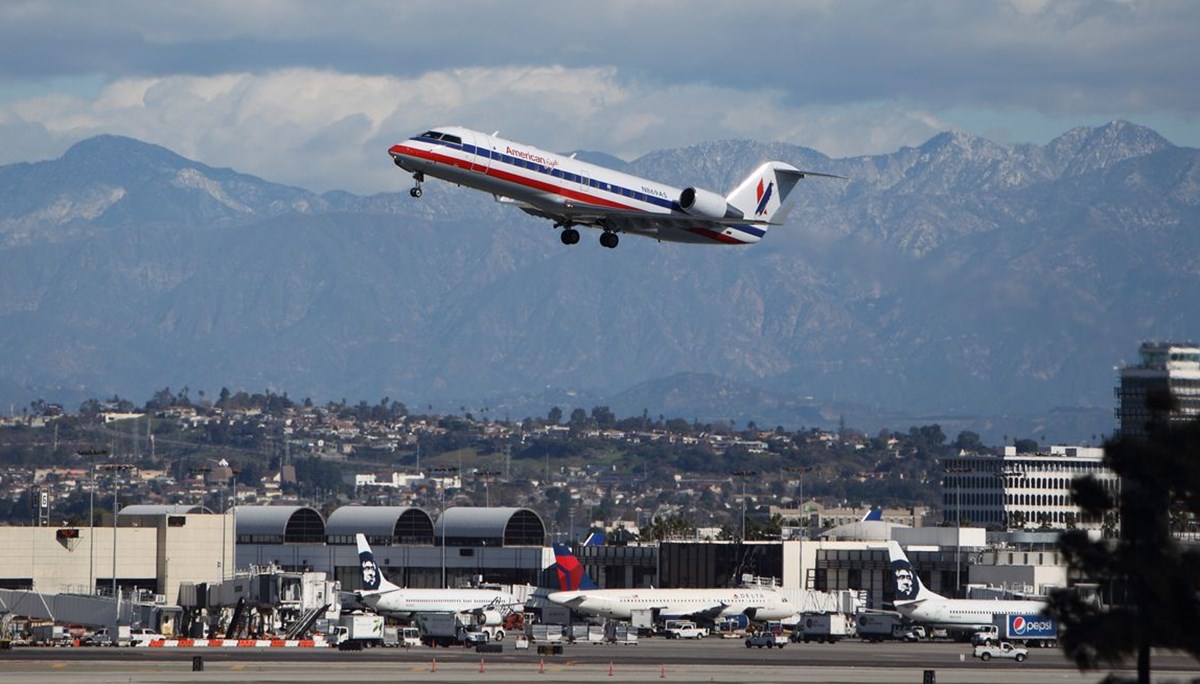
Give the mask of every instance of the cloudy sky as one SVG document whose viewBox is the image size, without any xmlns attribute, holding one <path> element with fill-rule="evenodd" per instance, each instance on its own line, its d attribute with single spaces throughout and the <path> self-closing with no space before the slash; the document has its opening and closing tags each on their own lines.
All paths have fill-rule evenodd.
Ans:
<svg viewBox="0 0 1200 684">
<path fill-rule="evenodd" d="M 884 152 L 920 143 L 940 130 L 959 129 L 1006 143 L 1043 143 L 1072 127 L 1125 119 L 1153 127 L 1177 145 L 1200 146 L 1200 3 L 1193 0 L 745 1 L 468 2 L 372 0 L 210 0 L 199 2 L 5 0 L 0 6 L 0 164 L 56 157 L 78 139 L 108 131 L 161 144 L 192 158 L 319 191 L 338 188 L 364 193 L 407 187 L 384 153 L 392 142 L 434 125 L 457 123 L 554 150 L 593 149 L 631 159 L 651 150 L 731 137 L 791 142 L 837 157 Z"/>
</svg>

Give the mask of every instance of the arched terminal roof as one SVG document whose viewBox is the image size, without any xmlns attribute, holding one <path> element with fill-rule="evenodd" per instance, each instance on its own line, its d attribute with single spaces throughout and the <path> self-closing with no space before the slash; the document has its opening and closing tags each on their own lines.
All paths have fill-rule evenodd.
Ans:
<svg viewBox="0 0 1200 684">
<path fill-rule="evenodd" d="M 127 505 L 118 511 L 118 516 L 129 516 L 198 514 L 210 514 L 214 512 L 199 504 L 172 504 L 168 505 L 146 504 Z"/>
<path fill-rule="evenodd" d="M 543 522 L 536 512 L 525 508 L 514 508 L 454 507 L 445 510 L 434 527 L 435 543 L 441 543 L 444 525 L 445 543 L 449 546 L 545 546 L 546 530 Z"/>
<path fill-rule="evenodd" d="M 908 528 L 908 525 L 877 520 L 851 522 L 831 528 L 817 535 L 820 539 L 829 540 L 856 541 L 889 541 L 892 537 L 892 531 L 897 528 Z"/>
<path fill-rule="evenodd" d="M 246 544 L 316 543 L 325 543 L 325 521 L 317 510 L 306 506 L 238 506 L 233 509 L 236 520 L 237 543 Z"/>
<path fill-rule="evenodd" d="M 371 545 L 391 545 L 395 544 L 416 545 L 434 543 L 434 527 L 432 519 L 428 513 L 419 508 L 391 506 L 344 506 L 333 511 L 326 522 L 325 529 L 327 543 L 333 545 L 354 545 L 356 533 L 364 533 Z"/>
</svg>

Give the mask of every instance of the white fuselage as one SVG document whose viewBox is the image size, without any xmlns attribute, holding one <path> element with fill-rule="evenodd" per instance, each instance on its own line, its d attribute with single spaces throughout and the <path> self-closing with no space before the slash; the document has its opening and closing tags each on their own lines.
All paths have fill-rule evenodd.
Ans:
<svg viewBox="0 0 1200 684">
<path fill-rule="evenodd" d="M 757 589 L 594 589 L 551 593 L 547 597 L 550 601 L 568 606 L 582 613 L 617 619 L 630 619 L 635 610 L 656 610 L 659 617 L 684 617 L 706 614 L 713 618 L 724 616 L 746 615 L 755 620 L 781 620 L 792 616 L 799 611 L 786 598 L 774 591 Z"/>
<path fill-rule="evenodd" d="M 520 606 L 522 602 L 510 593 L 480 589 L 395 589 L 375 594 L 364 595 L 361 600 L 365 605 L 379 613 L 401 617 L 408 617 L 418 613 L 467 613 L 485 611 L 507 612 L 511 608 Z"/>
<path fill-rule="evenodd" d="M 948 599 L 939 597 L 910 603 L 895 603 L 895 609 L 902 615 L 920 624 L 932 627 L 955 628 L 976 628 L 993 624 L 995 615 L 1012 614 L 1040 614 L 1046 607 L 1045 601 L 1031 600 L 1002 600 Z"/>
<path fill-rule="evenodd" d="M 690 217 L 678 204 L 682 189 L 461 127 L 443 127 L 435 132 L 442 137 L 415 136 L 389 149 L 396 164 L 409 171 L 421 173 L 505 198 L 550 217 L 578 207 L 594 208 L 604 215 L 605 227 L 668 241 L 700 243 L 748 244 L 758 242 L 766 231 L 752 224 L 712 226 L 699 219 L 689 222 Z"/>
</svg>

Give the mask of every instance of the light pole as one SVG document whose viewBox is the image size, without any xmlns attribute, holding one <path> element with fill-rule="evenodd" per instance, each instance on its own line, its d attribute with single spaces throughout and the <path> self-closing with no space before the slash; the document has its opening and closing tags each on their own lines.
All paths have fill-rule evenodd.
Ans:
<svg viewBox="0 0 1200 684">
<path fill-rule="evenodd" d="M 441 528 L 441 581 L 443 589 L 447 587 L 446 578 L 446 522 L 444 517 L 446 512 L 445 505 L 445 476 L 457 472 L 458 468 L 454 466 L 440 466 L 431 468 L 431 473 L 435 473 L 443 475 L 439 479 L 439 483 L 441 499 L 441 510 L 439 521 Z"/>
<path fill-rule="evenodd" d="M 240 470 L 231 467 L 231 473 L 230 482 L 232 490 L 232 498 L 230 503 L 229 512 L 232 516 L 230 523 L 231 528 L 230 537 L 231 555 L 233 568 L 230 573 L 231 578 L 236 568 L 236 491 L 236 478 Z M 223 557 L 223 569 L 225 559 Z M 224 569 L 222 573 L 224 580 Z"/>
<path fill-rule="evenodd" d="M 740 541 L 746 541 L 746 478 L 756 475 L 758 472 L 751 470 L 739 470 L 731 472 L 731 475 L 742 477 L 742 503 L 741 520 Z"/>
<path fill-rule="evenodd" d="M 961 524 L 962 520 L 961 497 L 962 473 L 973 472 L 973 469 L 961 464 L 945 467 L 944 472 L 948 474 L 954 473 L 955 497 L 955 520 L 956 542 L 956 592 L 961 591 Z"/>
<path fill-rule="evenodd" d="M 89 574 L 88 591 L 89 595 L 95 593 L 94 567 L 94 502 L 96 485 L 95 468 L 95 456 L 105 456 L 109 453 L 107 449 L 99 448 L 79 450 L 76 454 L 89 458 L 90 483 L 89 490 Z"/>
<path fill-rule="evenodd" d="M 799 474 L 799 493 L 800 507 L 802 518 L 800 522 L 803 529 L 804 538 L 807 538 L 808 524 L 808 519 L 805 515 L 804 482 L 804 477 L 806 473 L 810 472 L 815 468 L 812 466 L 794 466 L 785 468 L 790 472 L 794 472 Z"/>
<path fill-rule="evenodd" d="M 118 591 L 117 568 L 117 552 L 118 548 L 117 539 L 118 517 L 119 473 L 134 469 L 133 464 L 113 463 L 111 464 L 102 464 L 99 468 L 111 472 L 113 479 L 113 521 L 112 544 L 112 595 L 119 611 Z"/>
<path fill-rule="evenodd" d="M 501 472 L 496 470 L 484 470 L 476 472 L 476 475 L 483 478 L 485 487 L 485 507 L 490 508 L 490 478 L 501 474 Z"/>
</svg>

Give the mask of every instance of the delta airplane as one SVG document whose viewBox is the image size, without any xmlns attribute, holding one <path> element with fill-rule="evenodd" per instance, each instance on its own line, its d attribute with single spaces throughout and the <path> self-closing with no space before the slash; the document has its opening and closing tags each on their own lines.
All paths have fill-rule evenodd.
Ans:
<svg viewBox="0 0 1200 684">
<path fill-rule="evenodd" d="M 419 613 L 469 613 L 475 615 L 481 624 L 501 624 L 505 616 L 515 608 L 522 606 L 523 601 L 509 593 L 483 589 L 420 589 L 402 588 L 390 582 L 383 576 L 365 536 L 360 533 L 356 537 L 363 587 L 358 594 L 359 603 L 380 614 L 402 618 L 410 618 Z"/>
<path fill-rule="evenodd" d="M 710 620 L 741 615 L 757 621 L 781 620 L 795 615 L 799 610 L 784 597 L 771 588 L 701 589 L 601 589 L 590 579 L 577 559 L 565 544 L 554 543 L 556 563 L 547 570 L 552 578 L 556 578 L 562 591 L 551 592 L 546 598 L 552 602 L 569 607 L 581 613 L 609 618 L 629 620 L 634 610 L 653 610 L 658 618 L 698 618 Z"/>
<path fill-rule="evenodd" d="M 461 127 L 443 127 L 424 132 L 388 149 L 394 163 L 412 175 L 416 184 L 409 192 L 414 199 L 422 196 L 422 183 L 427 175 L 491 194 L 500 202 L 510 204 L 533 216 L 552 220 L 564 245 L 576 244 L 581 237 L 575 225 L 601 229 L 600 245 L 615 249 L 621 232 L 640 235 L 661 241 L 690 243 L 744 245 L 758 242 L 781 217 L 780 206 L 798 181 L 806 176 L 843 177 L 804 171 L 780 161 L 769 161 L 759 167 L 726 196 L 695 187 L 681 189 L 581 161 Z"/>
<path fill-rule="evenodd" d="M 935 593 L 924 586 L 898 543 L 894 541 L 888 541 L 889 560 L 895 581 L 894 605 L 898 613 L 914 621 L 927 626 L 961 630 L 973 630 L 992 625 L 995 615 L 1039 615 L 1046 609 L 1046 602 L 1039 600 L 1003 600 L 949 599 Z"/>
</svg>

